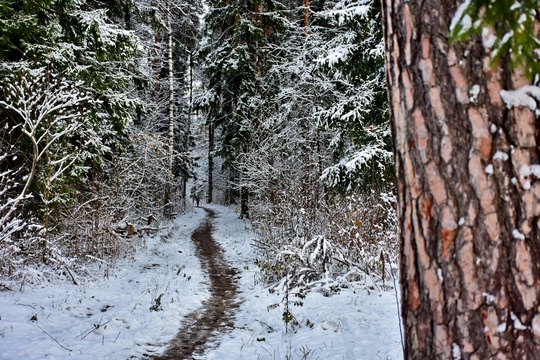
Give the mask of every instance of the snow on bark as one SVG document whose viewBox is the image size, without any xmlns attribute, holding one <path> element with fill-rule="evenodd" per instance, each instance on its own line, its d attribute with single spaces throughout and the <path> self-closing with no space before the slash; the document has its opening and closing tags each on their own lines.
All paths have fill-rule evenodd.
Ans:
<svg viewBox="0 0 540 360">
<path fill-rule="evenodd" d="M 526 107 L 533 111 L 537 109 L 537 101 L 540 101 L 540 87 L 532 85 L 527 85 L 515 90 L 501 90 L 500 94 L 508 109 L 515 107 Z"/>
</svg>

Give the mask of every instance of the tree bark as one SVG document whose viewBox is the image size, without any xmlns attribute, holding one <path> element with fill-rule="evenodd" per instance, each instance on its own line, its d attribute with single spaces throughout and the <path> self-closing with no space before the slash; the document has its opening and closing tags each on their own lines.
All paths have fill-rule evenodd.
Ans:
<svg viewBox="0 0 540 360">
<path fill-rule="evenodd" d="M 174 158 L 174 83 L 173 60 L 172 54 L 173 52 L 171 15 L 170 0 L 167 3 L 167 10 L 168 52 L 169 100 L 169 121 L 168 144 L 168 161 L 167 174 L 164 205 L 165 205 L 165 214 L 168 218 L 173 214 L 172 193 L 173 170 Z"/>
<path fill-rule="evenodd" d="M 158 102 L 160 89 L 161 65 L 161 58 L 162 54 L 161 49 L 161 39 L 160 32 L 156 31 L 154 42 L 155 59 L 154 66 L 154 85 L 153 98 L 154 102 Z"/>
<path fill-rule="evenodd" d="M 540 160 L 537 141 L 538 130 L 533 111 L 522 108 L 507 109 L 500 95 L 501 89 L 514 89 L 527 83 L 518 72 L 511 72 L 504 60 L 495 68 L 490 67 L 489 29 L 484 31 L 484 38 L 473 38 L 466 44 L 449 45 L 448 30 L 458 4 L 457 0 L 420 2 L 400 0 L 383 0 L 383 17 L 386 47 L 387 75 L 396 166 L 401 249 L 401 267 L 402 313 L 405 330 L 405 359 L 537 359 L 540 353 L 539 273 L 540 261 L 540 181 L 527 170 Z"/>
<path fill-rule="evenodd" d="M 183 166 L 184 170 L 182 182 L 182 200 L 184 203 L 184 210 L 187 205 L 187 186 L 189 167 L 189 161 L 190 139 L 193 105 L 193 50 L 190 45 L 189 51 L 188 74 L 189 78 L 188 83 L 188 98 L 189 102 L 187 111 L 187 115 L 186 134 L 184 140 L 184 145 L 183 149 L 184 153 L 183 160 Z"/>
<path fill-rule="evenodd" d="M 214 147 L 215 149 L 214 140 L 214 132 L 215 126 L 213 122 L 208 123 L 208 179 L 207 202 L 208 204 L 212 203 L 213 199 L 213 181 L 214 153 Z"/>
<path fill-rule="evenodd" d="M 308 35 L 309 31 L 309 22 L 310 4 L 310 0 L 303 0 L 303 11 L 304 9 L 303 17 L 303 21 L 304 35 L 305 39 Z"/>
<path fill-rule="evenodd" d="M 245 183 L 247 178 L 248 178 L 245 167 L 242 167 L 239 172 L 240 182 L 241 186 L 240 187 L 240 217 L 241 219 L 245 218 L 249 218 L 249 190 Z M 248 145 L 244 143 L 242 150 L 242 162 L 244 162 L 245 156 L 248 152 Z"/>
</svg>

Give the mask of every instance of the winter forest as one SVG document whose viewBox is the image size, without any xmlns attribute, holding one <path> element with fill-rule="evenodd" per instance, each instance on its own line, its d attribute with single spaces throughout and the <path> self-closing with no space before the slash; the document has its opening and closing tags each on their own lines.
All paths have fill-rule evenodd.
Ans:
<svg viewBox="0 0 540 360">
<path fill-rule="evenodd" d="M 112 0 L 0 0 L 0 359 L 128 359 L 483 359 L 494 358 L 533 359 L 540 347 L 540 261 L 539 230 L 540 169 L 536 126 L 538 91 L 538 11 L 536 2 L 472 0 L 426 2 L 355 0 Z"/>
<path fill-rule="evenodd" d="M 33 1 L 2 1 L 0 8 L 0 111 L 1 121 L 0 198 L 0 290 L 8 295 L 43 287 L 66 287 L 71 293 L 115 275 L 122 258 L 137 258 L 143 243 L 174 235 L 171 224 L 197 210 L 196 205 L 228 205 L 254 232 L 241 246 L 252 247 L 256 254 L 249 267 L 258 269 L 257 282 L 281 294 L 267 311 L 279 320 L 279 328 L 310 327 L 297 322 L 294 309 L 313 288 L 328 297 L 353 284 L 390 291 L 397 271 L 397 234 L 380 5 L 377 1 L 220 1 L 124 0 L 117 1 L 41 0 Z M 166 300 L 168 291 L 160 289 L 148 301 L 147 312 L 161 292 Z M 394 291 L 389 292 L 391 311 L 397 311 Z M 11 332 L 0 321 L 0 334 Z M 286 358 L 285 350 L 271 358 Z M 52 335 L 60 343 L 64 342 L 62 335 Z M 61 358 L 75 353 L 64 350 Z M 188 235 L 178 243 L 191 242 Z"/>
<path fill-rule="evenodd" d="M 288 245 L 300 250 L 305 240 L 314 240 L 339 256 L 339 261 L 331 267 L 356 267 L 362 250 L 378 258 L 361 266 L 380 268 L 379 258 L 394 263 L 395 223 L 393 208 L 390 138 L 384 74 L 382 32 L 379 6 L 370 2 L 352 2 L 289 4 L 258 2 L 211 3 L 162 1 L 118 1 L 107 4 L 89 1 L 29 1 L 2 5 L 2 146 L 1 273 L 15 276 L 28 265 L 51 264 L 70 268 L 72 260 L 92 257 L 107 261 L 122 253 L 137 234 L 154 232 L 162 222 L 190 210 L 194 198 L 206 203 L 239 204 L 240 214 L 254 220 L 260 240 L 277 251 Z M 323 255 L 314 271 L 321 274 L 327 265 Z M 361 235 L 369 245 L 369 250 L 354 244 Z M 272 270 L 275 264 L 267 263 L 268 276 L 281 276 Z"/>
</svg>

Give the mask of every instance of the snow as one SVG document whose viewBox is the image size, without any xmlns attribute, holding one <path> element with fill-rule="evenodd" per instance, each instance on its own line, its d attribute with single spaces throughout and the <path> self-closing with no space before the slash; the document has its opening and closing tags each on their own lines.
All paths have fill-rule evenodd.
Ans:
<svg viewBox="0 0 540 360">
<path fill-rule="evenodd" d="M 473 102 L 473 103 L 477 101 L 477 98 L 480 92 L 480 86 L 476 84 L 471 87 L 470 92 L 471 98 L 470 96 L 470 101 Z"/>
<path fill-rule="evenodd" d="M 513 239 L 514 238 L 518 240 L 525 240 L 525 238 L 524 234 L 521 233 L 518 229 L 514 229 L 512 232 Z"/>
<path fill-rule="evenodd" d="M 485 298 L 486 302 L 488 305 L 493 303 L 495 299 L 495 296 L 491 294 L 487 293 L 483 293 L 483 295 Z"/>
<path fill-rule="evenodd" d="M 506 152 L 500 151 L 498 151 L 494 154 L 493 159 L 494 160 L 498 160 L 507 161 L 509 158 L 508 154 Z"/>
<path fill-rule="evenodd" d="M 511 311 L 510 316 L 514 323 L 513 325 L 516 330 L 527 330 L 528 328 L 527 326 L 523 325 L 518 317 L 512 312 Z"/>
<path fill-rule="evenodd" d="M 531 165 L 530 170 L 531 172 L 536 178 L 540 178 L 540 165 L 534 164 L 536 165 Z"/>
<path fill-rule="evenodd" d="M 134 254 L 119 261 L 112 267 L 95 267 L 92 271 L 93 279 L 85 280 L 79 288 L 69 282 L 25 287 L 23 291 L 0 291 L 0 359 L 124 359 L 162 353 L 180 326 L 184 316 L 198 308 L 209 295 L 207 280 L 196 256 L 190 235 L 205 215 L 204 209 L 196 208 L 194 212 L 181 216 L 170 225 L 167 236 L 144 239 Z M 239 220 L 234 208 L 212 205 L 218 215 L 214 220 L 213 236 L 223 247 L 226 260 L 239 271 L 239 296 L 242 302 L 234 320 L 234 329 L 217 340 L 200 359 L 279 359 L 291 355 L 295 358 L 309 352 L 310 358 L 333 359 L 403 359 L 395 291 L 381 289 L 376 283 L 360 284 L 329 297 L 319 293 L 310 293 L 303 301 L 303 306 L 289 309 L 300 324 L 286 328 L 282 319 L 283 305 L 269 311 L 269 305 L 280 304 L 283 294 L 279 288 L 273 293 L 268 292 L 268 286 L 259 281 L 258 269 L 255 264 L 256 256 L 250 244 L 255 236 L 248 220 Z M 149 311 L 150 307 L 162 292 L 162 311 Z M 35 314 L 37 321 L 30 320 Z"/>
<path fill-rule="evenodd" d="M 70 283 L 47 284 L 37 287 L 27 287 L 22 291 L 0 292 L 0 359 L 81 359 L 96 359 L 101 358 L 118 359 L 142 356 L 153 351 L 163 350 L 167 340 L 177 331 L 181 317 L 198 307 L 204 299 L 208 297 L 208 292 L 198 259 L 194 255 L 194 247 L 189 237 L 204 215 L 202 211 L 178 219 L 173 225 L 173 235 L 166 242 L 150 237 L 133 256 L 117 262 L 111 270 L 106 267 L 93 269 L 94 279 L 85 283 L 78 288 Z M 166 294 L 162 298 L 163 311 L 149 311 L 154 299 L 162 293 Z M 38 321 L 30 321 L 35 314 Z"/>
<path fill-rule="evenodd" d="M 526 165 L 522 165 L 519 170 L 519 175 L 522 177 L 526 177 L 530 175 L 531 174 L 531 170 L 530 166 Z"/>
<path fill-rule="evenodd" d="M 517 1 L 510 7 L 510 11 L 514 11 L 522 7 L 522 5 L 518 2 Z"/>
<path fill-rule="evenodd" d="M 511 38 L 514 34 L 513 30 L 511 30 L 509 31 L 503 35 L 503 38 L 501 40 L 501 44 L 498 46 L 501 46 L 507 43 Z"/>
<path fill-rule="evenodd" d="M 458 8 L 452 19 L 450 26 L 450 31 L 454 31 L 454 30 L 458 25 L 462 26 L 459 36 L 461 33 L 464 33 L 470 29 L 472 25 L 472 21 L 469 15 L 465 14 L 465 12 L 468 8 L 470 6 L 471 0 L 465 0 Z"/>
<path fill-rule="evenodd" d="M 290 310 L 301 325 L 293 331 L 286 332 L 284 323 L 281 317 L 284 307 L 268 310 L 269 305 L 280 303 L 283 294 L 270 293 L 263 284 L 257 282 L 257 275 L 253 263 L 255 259 L 250 247 L 245 246 L 253 236 L 250 232 L 244 232 L 244 237 L 238 236 L 244 231 L 241 227 L 227 235 L 225 230 L 235 223 L 225 217 L 219 217 L 216 222 L 215 238 L 227 250 L 225 254 L 232 263 L 240 264 L 239 269 L 244 269 L 240 282 L 243 302 L 235 322 L 235 330 L 223 338 L 219 347 L 206 354 L 204 359 L 266 359 L 285 358 L 286 354 L 298 354 L 308 350 L 312 351 L 313 358 L 330 359 L 398 359 L 402 357 L 395 293 L 391 290 L 387 291 L 370 290 L 369 287 L 343 290 L 340 294 L 328 297 L 318 293 L 310 293 L 303 301 L 303 307 L 294 307 Z M 228 210 L 220 207 L 220 212 Z"/>
<path fill-rule="evenodd" d="M 537 106 L 537 101 L 540 100 L 540 87 L 532 85 L 527 85 L 515 90 L 501 90 L 500 94 L 507 107 L 507 108 L 518 107 L 528 107 L 532 111 L 536 110 Z"/>
<path fill-rule="evenodd" d="M 485 172 L 489 175 L 492 175 L 493 173 L 493 166 L 492 164 L 488 164 L 485 168 Z"/>
<path fill-rule="evenodd" d="M 482 29 L 482 39 L 484 47 L 488 49 L 491 49 L 494 45 L 497 39 L 495 35 L 492 33 L 488 27 Z"/>
<path fill-rule="evenodd" d="M 453 343 L 452 346 L 452 352 L 453 358 L 454 360 L 458 360 L 461 359 L 461 350 L 460 346 L 456 343 Z"/>
<path fill-rule="evenodd" d="M 531 186 L 530 177 L 531 173 L 532 168 L 528 165 L 522 165 L 519 170 L 519 178 L 524 190 L 530 190 Z"/>
</svg>

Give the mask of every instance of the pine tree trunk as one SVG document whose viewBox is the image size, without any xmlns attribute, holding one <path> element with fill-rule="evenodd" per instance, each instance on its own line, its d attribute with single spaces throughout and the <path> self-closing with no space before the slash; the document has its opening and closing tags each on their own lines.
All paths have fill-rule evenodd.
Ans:
<svg viewBox="0 0 540 360">
<path fill-rule="evenodd" d="M 303 23 L 304 31 L 304 35 L 306 38 L 309 32 L 309 22 L 310 4 L 310 0 L 305 0 L 303 1 L 304 13 Z"/>
<path fill-rule="evenodd" d="M 539 276 L 540 272 L 540 182 L 527 171 L 539 158 L 537 139 L 538 130 L 533 112 L 522 108 L 506 109 L 500 95 L 500 89 L 514 89 L 526 83 L 519 74 L 511 73 L 504 60 L 498 68 L 489 68 L 489 51 L 478 37 L 463 45 L 449 45 L 447 33 L 459 0 L 418 2 L 401 0 L 383 0 L 388 83 L 397 178 L 399 220 L 400 224 L 402 312 L 405 329 L 405 359 L 538 359 L 540 352 Z"/>
<path fill-rule="evenodd" d="M 241 207 L 240 218 L 249 218 L 249 194 L 248 189 L 246 186 L 242 186 L 240 190 L 241 202 Z"/>
<path fill-rule="evenodd" d="M 310 106 L 304 105 L 306 114 L 304 118 L 301 121 L 301 128 L 304 135 L 304 141 L 302 145 L 303 168 L 302 191 L 302 206 L 305 208 L 310 208 L 313 204 L 309 194 L 311 189 L 310 178 L 310 148 L 309 144 L 310 140 L 310 134 L 308 120 L 310 117 L 312 111 Z M 304 36 L 307 45 L 307 37 L 309 33 L 309 22 L 310 4 L 310 0 L 304 0 L 304 16 L 303 20 Z"/>
</svg>

